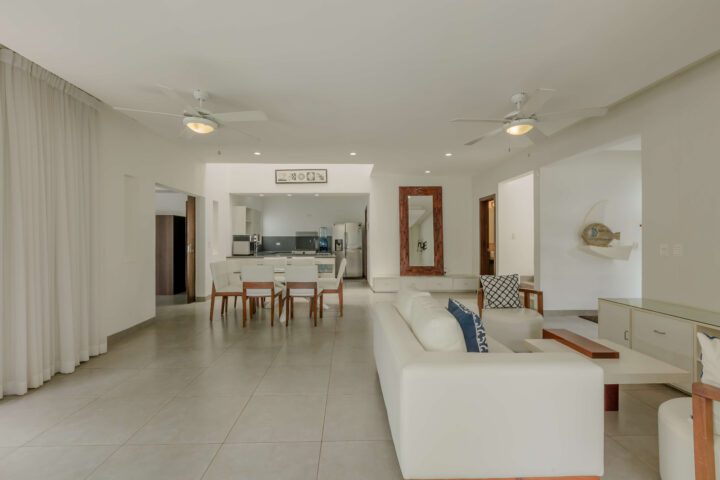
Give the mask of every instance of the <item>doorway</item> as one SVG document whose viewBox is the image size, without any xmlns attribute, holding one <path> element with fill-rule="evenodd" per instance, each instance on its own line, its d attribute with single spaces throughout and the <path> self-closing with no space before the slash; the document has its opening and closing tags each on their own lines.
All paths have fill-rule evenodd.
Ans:
<svg viewBox="0 0 720 480">
<path fill-rule="evenodd" d="M 480 275 L 495 275 L 496 241 L 496 195 L 490 195 L 479 200 L 479 236 L 480 240 L 479 244 L 480 252 Z"/>
<path fill-rule="evenodd" d="M 155 186 L 155 231 L 156 235 L 155 252 L 156 280 L 155 284 L 156 304 L 173 304 L 192 303 L 196 298 L 196 198 L 180 191 L 160 185 Z"/>
</svg>

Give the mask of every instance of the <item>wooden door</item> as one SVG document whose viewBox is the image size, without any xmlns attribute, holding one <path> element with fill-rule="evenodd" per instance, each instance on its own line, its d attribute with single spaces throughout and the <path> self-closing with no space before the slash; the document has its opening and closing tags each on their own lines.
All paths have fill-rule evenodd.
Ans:
<svg viewBox="0 0 720 480">
<path fill-rule="evenodd" d="M 492 221 L 494 227 L 495 213 L 495 195 L 479 199 L 479 209 L 480 265 L 480 275 L 495 275 L 495 261 L 494 257 L 495 237 L 496 228 L 489 228 Z"/>
<path fill-rule="evenodd" d="M 196 257 L 196 199 L 192 196 L 188 196 L 186 202 L 186 280 L 187 302 L 191 303 L 196 301 L 196 281 Z"/>
</svg>

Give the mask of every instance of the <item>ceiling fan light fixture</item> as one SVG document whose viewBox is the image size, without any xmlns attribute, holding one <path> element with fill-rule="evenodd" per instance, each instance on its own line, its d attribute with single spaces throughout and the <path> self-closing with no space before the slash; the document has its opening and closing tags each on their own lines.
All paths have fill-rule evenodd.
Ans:
<svg viewBox="0 0 720 480">
<path fill-rule="evenodd" d="M 505 128 L 506 133 L 511 135 L 518 136 L 525 135 L 534 128 L 535 120 L 531 119 L 519 119 L 511 122 Z"/>
<path fill-rule="evenodd" d="M 201 117 L 185 117 L 183 120 L 184 125 L 191 130 L 196 133 L 201 134 L 207 134 L 211 133 L 217 129 L 218 125 L 216 122 L 210 119 Z"/>
</svg>

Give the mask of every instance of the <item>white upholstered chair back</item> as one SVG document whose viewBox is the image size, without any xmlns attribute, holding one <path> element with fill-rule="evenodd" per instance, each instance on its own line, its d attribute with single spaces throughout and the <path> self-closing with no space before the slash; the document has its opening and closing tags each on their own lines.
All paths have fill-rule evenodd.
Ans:
<svg viewBox="0 0 720 480">
<path fill-rule="evenodd" d="M 243 283 L 248 282 L 267 282 L 274 283 L 274 268 L 271 266 L 246 266 L 242 268 L 242 279 Z M 271 289 L 247 289 L 247 297 L 266 297 L 271 295 Z"/>
<path fill-rule="evenodd" d="M 315 265 L 315 258 L 313 257 L 291 257 L 288 263 L 288 265 L 297 266 L 302 266 Z"/>
<path fill-rule="evenodd" d="M 317 283 L 318 279 L 318 272 L 317 267 L 314 265 L 300 266 L 291 265 L 286 268 L 285 275 L 285 279 L 287 283 L 296 282 L 306 282 Z M 316 292 L 311 289 L 306 289 L 288 288 L 289 295 L 296 297 L 305 296 L 313 296 Z"/>
<path fill-rule="evenodd" d="M 230 280 L 228 274 L 226 261 L 220 261 L 216 262 L 212 262 L 210 265 L 211 274 L 214 286 L 217 291 L 222 291 L 228 287 L 230 283 Z"/>
</svg>

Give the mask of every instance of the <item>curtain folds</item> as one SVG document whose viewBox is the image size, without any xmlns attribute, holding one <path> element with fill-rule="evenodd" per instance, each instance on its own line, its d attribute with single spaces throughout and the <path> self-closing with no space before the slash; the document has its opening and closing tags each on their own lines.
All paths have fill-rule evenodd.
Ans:
<svg viewBox="0 0 720 480">
<path fill-rule="evenodd" d="M 0 395 L 23 394 L 47 381 L 57 372 L 70 373 L 81 362 L 106 351 L 106 338 L 92 292 L 97 277 L 96 258 L 94 191 L 98 155 L 97 150 L 98 101 L 65 81 L 9 50 L 0 50 Z"/>
</svg>

